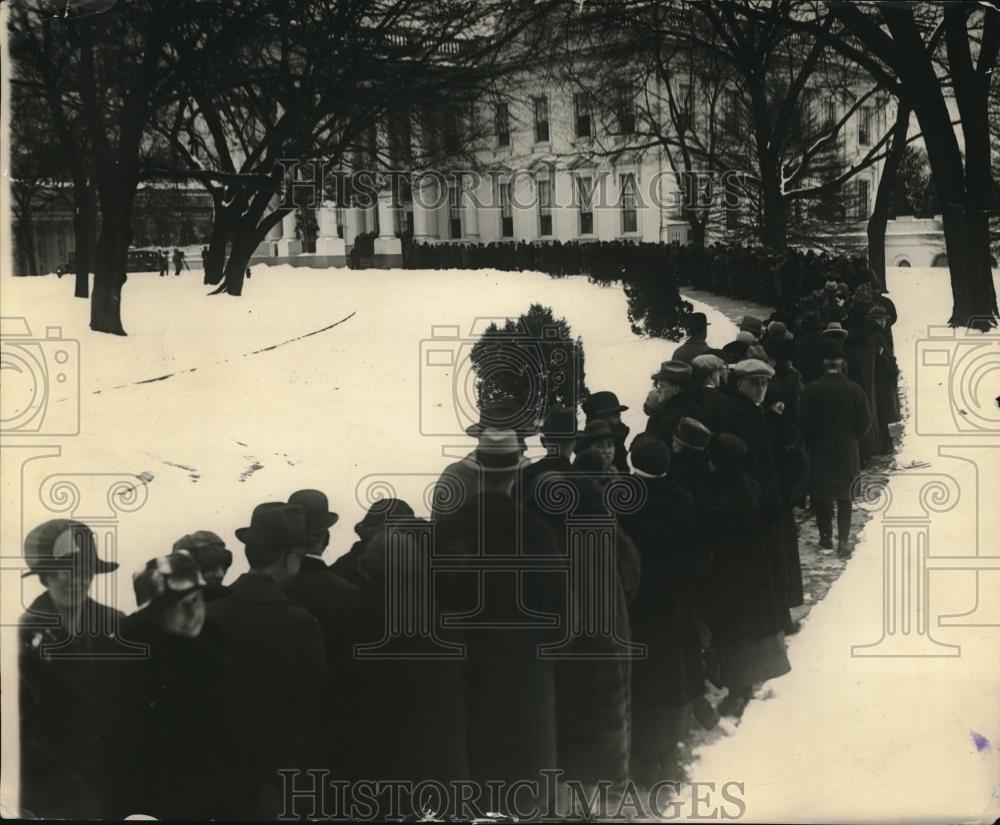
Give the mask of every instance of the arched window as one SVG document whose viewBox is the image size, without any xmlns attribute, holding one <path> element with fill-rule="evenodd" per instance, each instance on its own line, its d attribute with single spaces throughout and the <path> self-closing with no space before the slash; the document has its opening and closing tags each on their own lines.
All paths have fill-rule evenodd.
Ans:
<svg viewBox="0 0 1000 825">
<path fill-rule="evenodd" d="M 943 253 L 939 253 L 939 254 L 935 256 L 932 262 L 932 267 L 948 267 L 948 261 L 947 254 Z"/>
</svg>

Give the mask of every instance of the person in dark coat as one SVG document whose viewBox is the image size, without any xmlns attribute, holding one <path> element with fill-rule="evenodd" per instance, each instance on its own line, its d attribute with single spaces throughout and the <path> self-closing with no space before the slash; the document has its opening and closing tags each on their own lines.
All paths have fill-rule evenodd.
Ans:
<svg viewBox="0 0 1000 825">
<path fill-rule="evenodd" d="M 462 624 L 467 633 L 466 670 L 466 699 L 468 710 L 468 750 L 471 779 L 481 782 L 539 781 L 541 771 L 557 767 L 556 699 L 553 660 L 539 655 L 539 644 L 557 642 L 565 621 L 564 580 L 555 573 L 516 568 L 518 558 L 558 556 L 559 544 L 551 529 L 536 514 L 519 512 L 511 495 L 522 453 L 515 431 L 488 429 L 481 435 L 475 458 L 483 468 L 482 490 L 455 512 L 440 519 L 437 531 L 437 553 L 465 560 L 471 569 L 453 573 L 444 582 L 447 604 L 467 615 Z M 476 565 L 481 557 L 508 558 L 515 569 L 482 570 Z M 539 626 L 538 614 L 549 616 L 555 621 L 551 629 Z M 518 796 L 524 809 L 543 800 L 529 801 L 527 792 Z"/>
<path fill-rule="evenodd" d="M 360 522 L 356 523 L 354 529 L 358 539 L 345 554 L 334 561 L 330 568 L 336 574 L 346 581 L 356 586 L 360 585 L 362 580 L 359 565 L 360 559 L 368 543 L 377 535 L 383 532 L 387 518 L 408 518 L 414 515 L 412 508 L 405 501 L 389 498 L 379 500 L 373 504 Z"/>
<path fill-rule="evenodd" d="M 705 417 L 705 412 L 697 403 L 691 391 L 693 371 L 691 365 L 680 361 L 668 361 L 662 363 L 660 369 L 651 376 L 654 385 L 645 402 L 644 409 L 649 417 L 645 432 L 660 438 L 667 445 L 671 444 L 677 422 L 683 417 L 690 417 L 701 420 Z"/>
<path fill-rule="evenodd" d="M 843 375 L 844 350 L 837 342 L 828 342 L 823 351 L 824 376 L 806 386 L 801 398 L 800 423 L 802 440 L 809 450 L 812 494 L 820 535 L 820 546 L 825 549 L 832 549 L 832 524 L 833 502 L 837 507 L 837 553 L 844 558 L 850 554 L 849 538 L 852 508 L 852 487 L 861 470 L 859 445 L 871 424 L 866 396 L 861 387 Z"/>
<path fill-rule="evenodd" d="M 800 333 L 795 340 L 793 360 L 802 377 L 803 383 L 807 383 L 821 376 L 823 372 L 822 361 L 820 354 L 823 339 L 821 330 L 822 326 L 819 314 L 814 311 L 807 311 L 802 313 L 800 320 Z"/>
<path fill-rule="evenodd" d="M 180 550 L 151 560 L 132 580 L 139 610 L 124 621 L 125 637 L 148 646 L 148 659 L 123 665 L 125 749 L 128 756 L 126 774 L 118 779 L 128 794 L 127 811 L 167 819 L 239 819 L 274 818 L 281 812 L 281 795 L 251 772 L 237 769 L 231 732 L 219 724 L 218 711 L 227 701 L 228 675 L 222 650 L 223 641 L 219 630 L 205 621 L 204 581 L 195 559 L 188 551 Z"/>
<path fill-rule="evenodd" d="M 784 582 L 786 598 L 790 608 L 803 605 L 804 595 L 798 539 L 798 530 L 794 509 L 799 487 L 797 474 L 801 467 L 795 442 L 798 422 L 790 412 L 784 389 L 777 376 L 769 383 L 763 404 L 778 479 L 779 497 L 779 507 L 775 523 L 775 534 L 784 558 Z M 795 628 L 785 627 L 786 633 Z"/>
<path fill-rule="evenodd" d="M 699 312 L 692 313 L 684 319 L 684 324 L 690 334 L 685 342 L 676 348 L 672 356 L 672 360 L 688 363 L 692 363 L 695 357 L 710 353 L 713 349 L 706 343 L 708 323 L 706 314 Z"/>
<path fill-rule="evenodd" d="M 862 313 L 851 316 L 848 320 L 848 335 L 843 343 L 848 377 L 863 389 L 869 411 L 869 416 L 876 425 L 870 428 L 859 444 L 861 466 L 866 467 L 878 449 L 877 439 L 878 433 L 876 414 L 877 405 L 876 396 L 876 362 L 878 357 L 879 341 L 872 332 L 871 325 Z"/>
<path fill-rule="evenodd" d="M 432 518 L 436 519 L 449 512 L 453 512 L 480 493 L 483 471 L 476 458 L 477 450 L 472 450 L 465 457 L 448 465 L 442 473 L 435 487 L 432 502 Z M 486 431 L 513 426 L 517 433 L 522 455 L 526 449 L 524 438 L 536 432 L 531 422 L 527 420 L 527 412 L 522 408 L 509 402 L 490 402 L 480 406 L 480 420 L 466 428 L 466 434 L 479 440 Z"/>
<path fill-rule="evenodd" d="M 899 372 L 895 357 L 889 327 L 890 315 L 883 305 L 876 305 L 869 310 L 866 317 L 872 336 L 876 343 L 875 354 L 874 384 L 875 388 L 873 429 L 875 433 L 873 454 L 880 455 L 892 454 L 893 442 L 888 425 L 901 421 L 898 391 L 898 378 Z"/>
<path fill-rule="evenodd" d="M 669 465 L 668 476 L 670 480 L 678 485 L 695 499 L 699 498 L 708 479 L 709 470 L 706 449 L 713 435 L 712 431 L 699 421 L 685 417 L 680 420 L 675 431 L 671 447 L 673 454 Z"/>
<path fill-rule="evenodd" d="M 586 424 L 596 420 L 606 420 L 611 427 L 615 444 L 615 454 L 614 463 L 619 472 L 628 473 L 627 453 L 625 442 L 630 432 L 630 428 L 621 421 L 621 413 L 627 411 L 630 407 L 620 404 L 615 393 L 608 391 L 600 391 L 591 394 L 582 404 Z"/>
<path fill-rule="evenodd" d="M 45 589 L 21 616 L 18 625 L 20 692 L 20 807 L 24 817 L 80 819 L 119 818 L 127 813 L 120 808 L 115 738 L 120 710 L 120 678 L 111 656 L 124 652 L 115 637 L 125 616 L 119 611 L 95 601 L 88 595 L 95 576 L 116 570 L 118 564 L 98 558 L 96 537 L 85 523 L 57 518 L 33 528 L 24 541 L 24 555 L 30 574 L 37 575 Z"/>
<path fill-rule="evenodd" d="M 327 496 L 320 491 L 307 489 L 294 492 L 287 503 L 303 508 L 306 515 L 307 543 L 299 572 L 291 582 L 287 590 L 289 601 L 305 609 L 319 621 L 330 674 L 330 693 L 326 699 L 330 714 L 330 743 L 334 741 L 345 715 L 354 712 L 345 700 L 347 687 L 342 675 L 353 656 L 353 614 L 359 607 L 360 593 L 356 586 L 343 579 L 326 565 L 322 557 L 330 542 L 330 529 L 339 519 L 338 514 L 330 511 Z M 334 746 L 330 755 L 335 769 L 339 767 L 338 759 L 350 758 L 344 748 Z"/>
<path fill-rule="evenodd" d="M 774 376 L 774 370 L 767 363 L 757 359 L 748 359 L 732 366 L 736 390 L 732 395 L 733 411 L 722 430 L 740 437 L 748 453 L 744 463 L 746 472 L 758 483 L 763 500 L 758 512 L 764 537 L 764 544 L 770 555 L 773 567 L 773 579 L 781 585 L 781 596 L 785 593 L 784 583 L 788 552 L 785 547 L 778 526 L 781 510 L 781 495 L 777 471 L 774 460 L 774 448 L 763 405 L 769 382 Z M 790 605 L 784 603 L 784 631 L 793 632 L 798 628 L 791 618 Z"/>
<path fill-rule="evenodd" d="M 555 406 L 547 412 L 541 428 L 541 442 L 547 451 L 547 455 L 528 465 L 521 466 L 514 490 L 514 497 L 519 506 L 535 512 L 540 512 L 547 521 L 552 516 L 556 516 L 553 524 L 561 525 L 564 519 L 561 513 L 552 512 L 538 496 L 538 484 L 547 474 L 554 473 L 564 477 L 573 468 L 571 460 L 579 433 L 576 412 L 568 407 Z"/>
<path fill-rule="evenodd" d="M 717 708 L 720 715 L 740 717 L 750 698 L 753 684 L 782 675 L 790 670 L 782 629 L 786 609 L 766 546 L 768 537 L 761 527 L 760 509 L 764 501 L 758 482 L 744 470 L 748 452 L 741 439 L 729 433 L 720 433 L 709 447 L 711 479 L 696 512 L 696 530 L 712 562 L 708 597 L 702 608 L 711 633 L 711 645 L 720 665 L 720 680 L 729 692 Z"/>
<path fill-rule="evenodd" d="M 640 435 L 630 453 L 634 474 L 644 482 L 647 497 L 641 509 L 623 518 L 623 526 L 638 547 L 642 572 L 638 593 L 630 608 L 633 641 L 646 646 L 646 655 L 632 664 L 633 727 L 632 758 L 633 777 L 648 787 L 661 780 L 681 778 L 676 749 L 683 730 L 684 711 L 688 703 L 704 694 L 702 654 L 695 603 L 695 545 L 692 529 L 693 497 L 667 477 L 671 456 L 670 449 L 658 439 Z"/>
<path fill-rule="evenodd" d="M 233 555 L 219 536 L 212 531 L 200 530 L 182 537 L 173 543 L 173 551 L 184 550 L 189 552 L 194 559 L 206 583 L 202 591 L 206 602 L 226 596 L 229 588 L 222 583 L 233 561 Z"/>
<path fill-rule="evenodd" d="M 407 781 L 415 784 L 428 780 L 446 783 L 469 779 L 467 716 L 463 658 L 429 657 L 428 639 L 419 635 L 390 635 L 389 618 L 399 610 L 387 601 L 387 532 L 381 531 L 368 542 L 359 559 L 360 601 L 353 617 L 353 636 L 358 649 L 340 677 L 348 684 L 350 716 L 345 722 L 340 745 L 350 756 L 341 775 L 351 780 Z M 430 527 L 425 520 L 399 515 L 392 520 L 389 531 L 405 525 L 393 550 L 401 555 L 397 560 L 415 580 L 426 580 L 426 571 L 418 568 L 428 560 L 418 555 L 417 534 Z M 465 641 L 462 631 L 441 626 L 442 608 L 431 590 L 420 592 L 420 610 L 428 610 L 436 640 L 456 647 Z M 403 789 L 398 810 L 404 815 L 417 804 Z M 388 799 L 382 798 L 375 819 L 385 819 L 393 808 Z"/>
<path fill-rule="evenodd" d="M 304 509 L 284 503 L 265 503 L 254 508 L 250 526 L 236 529 L 237 538 L 245 544 L 250 570 L 234 582 L 227 597 L 208 604 L 208 618 L 220 628 L 225 641 L 226 662 L 231 675 L 231 687 L 223 712 L 236 737 L 237 767 L 257 772 L 265 781 L 280 787 L 279 770 L 324 767 L 326 760 L 323 720 L 329 675 L 320 622 L 306 610 L 290 601 L 285 592 L 300 570 L 308 538 Z"/>
<path fill-rule="evenodd" d="M 575 505 L 548 518 L 564 554 L 592 571 L 594 564 L 611 580 L 598 580 L 601 596 L 595 600 L 591 591 L 571 593 L 571 605 L 609 611 L 599 617 L 581 616 L 572 626 L 579 630 L 555 668 L 559 768 L 570 778 L 594 787 L 599 781 L 624 782 L 629 774 L 631 743 L 631 627 L 628 609 L 640 582 L 640 561 L 637 549 L 607 507 L 604 489 L 618 474 L 613 466 L 609 476 L 606 453 L 603 457 L 592 447 L 580 452 L 571 471 L 558 477 L 548 474 L 539 481 L 539 499 L 566 501 L 565 497 L 544 493 L 549 483 L 571 485 L 575 492 Z M 604 548 L 613 547 L 614 565 L 605 565 L 585 551 L 585 556 L 576 555 L 586 546 Z M 586 576 L 570 577 L 579 586 Z"/>
<path fill-rule="evenodd" d="M 713 353 L 696 356 L 692 363 L 693 375 L 693 384 L 690 390 L 690 395 L 695 404 L 705 413 L 700 420 L 709 429 L 714 432 L 720 431 L 724 422 L 732 412 L 732 401 L 719 389 L 727 385 L 728 367 L 724 359 Z"/>
</svg>

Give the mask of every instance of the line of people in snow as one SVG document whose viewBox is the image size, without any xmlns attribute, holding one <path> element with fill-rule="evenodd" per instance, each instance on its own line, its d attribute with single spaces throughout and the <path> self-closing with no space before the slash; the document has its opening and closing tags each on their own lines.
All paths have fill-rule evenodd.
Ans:
<svg viewBox="0 0 1000 825">
<path fill-rule="evenodd" d="M 132 577 L 138 610 L 127 616 L 89 597 L 94 577 L 118 567 L 98 557 L 96 536 L 86 524 L 62 519 L 44 522 L 25 537 L 25 562 L 45 588 L 20 622 L 21 806 L 34 816 L 95 818 L 140 813 L 166 818 L 271 818 L 285 812 L 279 770 L 321 768 L 345 782 L 365 779 L 518 782 L 555 767 L 583 783 L 636 781 L 647 786 L 681 775 L 676 753 L 689 709 L 706 728 L 741 714 L 756 684 L 789 672 L 784 637 L 798 629 L 789 610 L 803 602 L 794 506 L 808 493 L 819 524 L 822 551 L 833 552 L 833 503 L 837 504 L 838 554 L 850 555 L 851 486 L 860 472 L 864 444 L 882 409 L 866 383 L 886 374 L 861 368 L 873 344 L 851 332 L 861 329 L 891 351 L 886 304 L 865 293 L 841 296 L 835 286 L 806 307 L 794 325 L 744 318 L 738 338 L 715 351 L 708 343 L 706 316 L 690 316 L 690 336 L 652 376 L 646 431 L 630 439 L 616 394 L 601 390 L 584 399 L 582 430 L 573 409 L 553 408 L 540 425 L 546 457 L 527 462 L 525 440 L 536 429 L 503 404 L 483 407 L 471 454 L 445 468 L 434 491 L 432 523 L 416 517 L 406 502 L 380 501 L 355 528 L 359 540 L 330 566 L 323 557 L 338 517 L 319 490 L 299 490 L 285 502 L 260 504 L 236 535 L 243 544 L 250 571 L 223 585 L 233 555 L 218 536 L 205 530 L 186 535 Z M 546 505 L 546 485 L 569 484 L 575 493 L 573 516 L 611 516 L 608 488 L 628 473 L 646 490 L 640 507 L 616 519 L 608 632 L 574 638 L 563 656 L 539 656 L 539 645 L 565 646 L 565 627 L 577 614 L 563 574 L 538 562 L 568 554 L 570 511 Z M 434 641 L 463 655 L 425 659 L 427 635 L 404 637 L 388 658 L 359 657 L 356 645 L 379 645 L 396 608 L 387 589 L 394 541 L 417 578 L 427 551 L 451 560 L 433 591 L 427 591 Z M 716 708 L 706 698 L 706 678 L 728 692 Z M 493 575 L 480 575 L 484 558 L 498 564 Z"/>
</svg>

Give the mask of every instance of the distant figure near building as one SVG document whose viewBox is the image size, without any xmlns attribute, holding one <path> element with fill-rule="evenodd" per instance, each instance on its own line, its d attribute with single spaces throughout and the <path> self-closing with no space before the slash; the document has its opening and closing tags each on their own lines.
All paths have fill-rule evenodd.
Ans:
<svg viewBox="0 0 1000 825">
<path fill-rule="evenodd" d="M 179 248 L 175 248 L 173 255 L 173 262 L 175 269 L 175 276 L 179 276 L 182 267 L 187 267 L 184 253 Z"/>
<path fill-rule="evenodd" d="M 165 277 L 169 264 L 167 253 L 165 250 L 159 251 L 160 261 L 160 277 Z"/>
</svg>

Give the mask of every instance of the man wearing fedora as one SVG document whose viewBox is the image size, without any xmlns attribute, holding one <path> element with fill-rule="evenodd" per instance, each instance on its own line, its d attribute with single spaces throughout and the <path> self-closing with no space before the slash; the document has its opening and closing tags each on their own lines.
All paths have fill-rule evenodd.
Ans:
<svg viewBox="0 0 1000 825">
<path fill-rule="evenodd" d="M 585 415 L 585 425 L 597 420 L 606 420 L 611 428 L 615 444 L 614 466 L 621 472 L 626 474 L 629 470 L 625 442 L 630 432 L 630 428 L 621 421 L 621 413 L 627 411 L 629 407 L 620 403 L 616 394 L 610 391 L 599 391 L 588 396 L 582 403 L 582 408 Z"/>
<path fill-rule="evenodd" d="M 451 512 L 480 493 L 482 481 L 482 469 L 477 460 L 477 450 L 474 449 L 461 459 L 448 465 L 442 473 L 435 487 L 432 502 L 432 519 L 437 519 L 446 513 Z M 487 402 L 480 405 L 480 420 L 466 428 L 466 434 L 479 440 L 485 431 L 510 429 L 515 431 L 522 455 L 526 448 L 524 438 L 536 432 L 534 422 L 528 420 L 528 413 L 522 406 L 509 402 Z"/>
<path fill-rule="evenodd" d="M 306 514 L 301 506 L 283 503 L 265 503 L 254 508 L 250 526 L 236 529 L 236 536 L 244 545 L 250 569 L 233 583 L 228 596 L 208 604 L 208 618 L 222 630 L 232 686 L 224 711 L 234 734 L 241 765 L 260 774 L 266 781 L 280 787 L 279 769 L 321 767 L 326 764 L 322 740 L 324 731 L 317 722 L 324 714 L 329 674 L 320 625 L 316 618 L 303 608 L 291 602 L 285 593 L 301 568 L 305 552 L 310 543 Z"/>
<path fill-rule="evenodd" d="M 671 445 L 676 424 L 683 417 L 690 417 L 702 420 L 705 416 L 705 412 L 694 399 L 691 392 L 693 371 L 691 365 L 680 361 L 671 360 L 662 363 L 660 369 L 651 376 L 654 386 L 647 398 L 644 408 L 649 417 L 645 432 L 658 437 L 667 445 Z"/>
<path fill-rule="evenodd" d="M 540 656 L 539 645 L 561 641 L 565 618 L 565 583 L 559 572 L 532 570 L 526 558 L 558 555 L 560 546 L 553 532 L 537 514 L 520 510 L 511 495 L 521 460 L 521 447 L 514 430 L 485 429 L 474 457 L 482 468 L 481 490 L 454 512 L 441 518 L 437 530 L 437 552 L 468 560 L 471 568 L 450 573 L 443 585 L 449 593 L 448 604 L 463 617 L 461 626 L 466 632 L 466 694 L 468 705 L 468 753 L 471 779 L 482 782 L 538 781 L 541 770 L 556 767 L 556 697 L 552 659 Z M 503 568 L 482 570 L 477 561 L 485 557 L 508 562 Z M 539 615 L 552 617 L 551 628 L 540 626 Z M 524 808 L 543 800 L 527 801 L 528 793 L 518 796 Z"/>
<path fill-rule="evenodd" d="M 331 676 L 329 702 L 332 741 L 344 720 L 344 716 L 353 711 L 346 706 L 347 688 L 343 676 L 353 656 L 353 622 L 360 603 L 360 590 L 327 567 L 322 557 L 330 542 L 330 529 L 339 519 L 338 514 L 330 511 L 327 495 L 318 490 L 307 489 L 295 492 L 289 498 L 289 504 L 301 507 L 306 515 L 307 542 L 299 573 L 292 581 L 287 592 L 290 600 L 305 609 L 319 621 Z M 339 749 L 338 754 L 345 754 L 344 749 Z"/>
<path fill-rule="evenodd" d="M 828 341 L 824 343 L 823 362 L 826 372 L 821 378 L 807 385 L 800 400 L 801 438 L 809 450 L 811 474 L 811 494 L 819 528 L 821 552 L 833 550 L 833 532 L 832 522 L 834 501 L 837 507 L 837 551 L 839 556 L 848 557 L 851 551 L 849 541 L 852 510 L 852 487 L 861 470 L 860 444 L 871 425 L 868 403 L 864 391 L 860 386 L 843 375 L 844 350 L 837 341 Z"/>
<path fill-rule="evenodd" d="M 693 312 L 684 319 L 684 324 L 689 334 L 685 342 L 675 349 L 671 359 L 691 364 L 695 357 L 712 352 L 712 348 L 707 343 L 707 327 L 709 323 L 705 314 L 700 312 Z"/>
<path fill-rule="evenodd" d="M 113 818 L 125 815 L 119 810 L 116 784 L 115 721 L 120 698 L 118 672 L 113 657 L 122 650 L 116 635 L 125 615 L 113 608 L 94 601 L 89 594 L 95 576 L 115 571 L 119 564 L 98 558 L 96 536 L 85 523 L 55 518 L 32 529 L 24 540 L 24 557 L 29 569 L 23 576 L 37 575 L 46 590 L 35 599 L 19 620 L 20 730 L 20 806 L 25 816 L 44 818 Z"/>
</svg>

